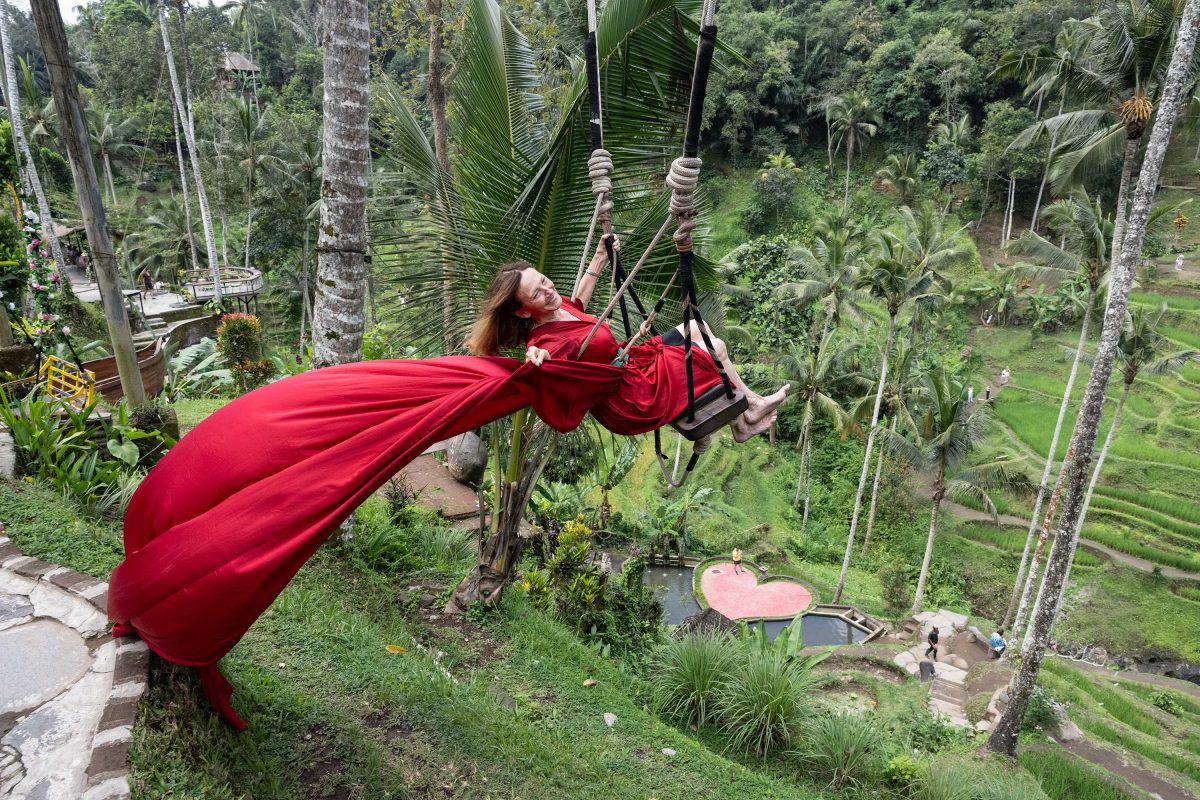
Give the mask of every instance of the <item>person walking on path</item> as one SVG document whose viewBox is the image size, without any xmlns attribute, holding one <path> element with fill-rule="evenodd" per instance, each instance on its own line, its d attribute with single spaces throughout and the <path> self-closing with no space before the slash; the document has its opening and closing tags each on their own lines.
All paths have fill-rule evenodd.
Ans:
<svg viewBox="0 0 1200 800">
<path fill-rule="evenodd" d="M 1182 271 L 1183 266 L 1184 262 L 1184 254 L 1179 252 L 1175 260 L 1174 267 L 1175 271 Z"/>
<path fill-rule="evenodd" d="M 1003 627 L 997 631 L 993 633 L 989 639 L 989 644 L 992 657 L 998 659 L 1001 657 L 1006 649 L 1006 642 L 1003 636 Z"/>
<path fill-rule="evenodd" d="M 937 662 L 938 646 L 940 637 L 938 627 L 934 626 L 927 637 L 927 642 L 928 646 L 925 652 L 926 657 L 932 655 L 932 660 Z"/>
<path fill-rule="evenodd" d="M 985 385 L 985 402 L 990 402 L 992 390 L 991 384 Z"/>
<path fill-rule="evenodd" d="M 1005 386 L 1009 381 L 1011 377 L 1011 373 L 1009 367 L 1006 366 L 1000 374 L 999 379 L 999 383 L 1001 387 Z"/>
<path fill-rule="evenodd" d="M 739 574 L 744 571 L 741 565 L 742 554 L 740 548 L 735 546 L 732 552 L 732 557 L 734 568 L 734 574 Z"/>
<path fill-rule="evenodd" d="M 974 395 L 974 389 L 973 384 L 969 385 L 968 384 L 967 395 L 968 404 L 973 403 Z"/>
</svg>

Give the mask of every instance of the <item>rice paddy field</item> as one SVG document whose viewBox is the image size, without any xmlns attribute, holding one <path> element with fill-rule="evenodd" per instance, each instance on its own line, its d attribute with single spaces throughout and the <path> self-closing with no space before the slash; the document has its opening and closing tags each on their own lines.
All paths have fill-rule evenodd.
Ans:
<svg viewBox="0 0 1200 800">
<path fill-rule="evenodd" d="M 1200 573 L 1200 363 L 1169 374 L 1143 374 L 1134 382 L 1094 497 L 1083 534 L 1086 539 L 1160 566 Z M 1072 330 L 1036 337 L 1024 328 L 975 328 L 973 343 L 992 375 L 1009 366 L 1013 380 L 996 397 L 994 447 L 1008 455 L 1026 459 L 1036 480 L 1049 448 L 1078 333 Z M 1132 295 L 1132 303 L 1156 307 L 1166 304 L 1169 310 L 1163 330 L 1173 350 L 1200 349 L 1200 286 L 1164 280 Z M 1065 454 L 1072 425 L 1089 376 L 1089 365 L 1081 363 L 1055 456 L 1061 460 Z M 1098 448 L 1107 433 L 1124 384 L 1119 373 L 1113 373 Z M 975 533 L 1008 550 L 1022 537 L 1015 531 L 1001 533 Z M 1008 513 L 1026 517 L 1031 511 L 1032 499 L 1008 498 Z M 1098 331 L 1094 331 L 1088 349 L 1094 351 Z"/>
</svg>

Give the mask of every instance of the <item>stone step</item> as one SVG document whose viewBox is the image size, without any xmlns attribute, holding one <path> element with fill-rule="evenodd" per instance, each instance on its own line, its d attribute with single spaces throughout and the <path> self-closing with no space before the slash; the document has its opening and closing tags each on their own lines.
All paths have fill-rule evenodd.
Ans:
<svg viewBox="0 0 1200 800">
<path fill-rule="evenodd" d="M 935 696 L 941 696 L 947 699 L 960 704 L 965 703 L 968 698 L 966 690 L 959 686 L 954 684 L 941 681 L 936 678 L 931 685 L 931 694 Z"/>
<path fill-rule="evenodd" d="M 961 709 L 964 701 L 959 697 L 944 690 L 933 688 L 930 694 L 931 699 L 934 699 L 957 706 Z"/>
<path fill-rule="evenodd" d="M 948 682 L 961 686 L 965 683 L 966 671 L 954 667 L 943 663 L 938 663 L 935 668 L 936 673 L 936 677 Z"/>
</svg>

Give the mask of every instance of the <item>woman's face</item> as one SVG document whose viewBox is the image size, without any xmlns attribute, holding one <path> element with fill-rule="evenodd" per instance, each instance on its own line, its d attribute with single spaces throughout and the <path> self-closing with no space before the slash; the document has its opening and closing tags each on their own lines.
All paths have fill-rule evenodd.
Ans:
<svg viewBox="0 0 1200 800">
<path fill-rule="evenodd" d="M 562 306 L 562 298 L 557 292 L 553 283 L 550 279 L 535 269 L 527 269 L 522 271 L 517 293 L 517 299 L 523 306 L 515 312 L 518 317 L 535 319 L 548 315 Z"/>
</svg>

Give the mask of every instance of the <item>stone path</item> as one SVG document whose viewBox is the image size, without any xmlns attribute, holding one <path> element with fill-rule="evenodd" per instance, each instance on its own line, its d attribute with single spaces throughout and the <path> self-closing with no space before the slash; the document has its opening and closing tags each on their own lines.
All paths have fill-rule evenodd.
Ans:
<svg viewBox="0 0 1200 800">
<path fill-rule="evenodd" d="M 403 468 L 400 474 L 408 479 L 413 489 L 420 492 L 418 502 L 423 505 L 432 508 L 448 519 L 468 519 L 477 518 L 479 514 L 478 496 L 470 487 L 455 481 L 448 468 L 428 452 L 419 456 Z"/>
<path fill-rule="evenodd" d="M 129 797 L 128 751 L 137 704 L 147 682 L 148 649 L 141 641 L 112 639 L 108 632 L 106 582 L 22 554 L 0 527 L 0 677 L 0 797 L 45 800 L 112 800 Z"/>
<path fill-rule="evenodd" d="M 969 626 L 969 617 L 942 609 L 935 612 L 927 611 L 916 614 L 912 619 L 916 623 L 917 643 L 894 656 L 893 661 L 914 676 L 921 676 L 922 661 L 930 665 L 934 675 L 930 683 L 929 709 L 948 718 L 951 723 L 961 727 L 972 727 L 972 723 L 967 719 L 964 707 L 969 697 L 966 685 L 967 672 L 972 664 L 987 657 L 984 647 L 955 647 L 955 640 L 960 637 L 982 638 L 982 634 Z M 926 638 L 933 627 L 939 628 L 939 644 L 937 661 L 932 661 L 925 655 L 927 648 Z M 992 720 L 986 718 L 973 726 L 979 730 L 988 730 Z M 975 656 L 963 655 L 978 650 Z M 993 707 L 989 704 L 989 716 Z"/>
</svg>

